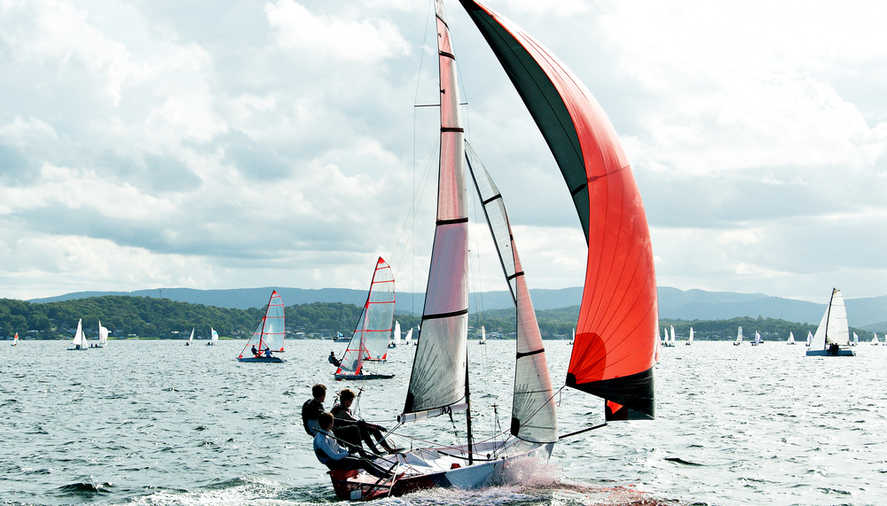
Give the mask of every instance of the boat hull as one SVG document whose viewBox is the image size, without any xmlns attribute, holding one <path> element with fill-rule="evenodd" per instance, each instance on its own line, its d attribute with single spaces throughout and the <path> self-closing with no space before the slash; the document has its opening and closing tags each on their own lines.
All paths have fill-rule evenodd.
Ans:
<svg viewBox="0 0 887 506">
<path fill-rule="evenodd" d="M 856 354 L 853 350 L 845 349 L 840 349 L 835 353 L 829 352 L 829 350 L 806 350 L 806 356 L 820 356 L 824 357 L 845 356 L 855 356 Z"/>
<path fill-rule="evenodd" d="M 365 380 L 386 379 L 390 379 L 395 376 L 392 374 L 362 374 L 358 375 L 348 374 L 335 374 L 335 378 L 337 381 L 344 380 Z"/>
<path fill-rule="evenodd" d="M 389 496 L 399 496 L 420 490 L 439 488 L 476 489 L 501 483 L 505 470 L 519 460 L 531 457 L 549 459 L 554 444 L 546 444 L 499 459 L 479 462 L 469 465 L 465 459 L 444 451 L 464 450 L 464 448 L 424 449 L 397 455 L 398 462 L 395 466 L 391 462 L 376 460 L 382 467 L 389 468 L 398 474 L 396 478 L 382 481 L 365 473 L 356 471 L 333 471 L 329 472 L 337 497 L 344 500 L 371 500 Z M 415 474 L 401 473 L 399 471 L 412 468 L 412 464 L 425 458 L 430 454 L 437 455 L 442 462 L 436 462 L 434 466 L 450 467 L 446 469 L 436 469 Z M 477 445 L 478 454 L 483 454 L 490 449 L 482 445 Z M 485 446 L 495 446 L 499 443 L 489 443 Z"/>
<path fill-rule="evenodd" d="M 236 359 L 240 362 L 257 363 L 282 363 L 285 361 L 278 357 L 241 357 Z"/>
</svg>

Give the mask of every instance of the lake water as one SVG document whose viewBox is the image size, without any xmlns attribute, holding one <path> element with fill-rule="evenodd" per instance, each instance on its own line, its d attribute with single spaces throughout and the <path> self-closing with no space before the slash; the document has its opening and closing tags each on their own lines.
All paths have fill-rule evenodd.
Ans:
<svg viewBox="0 0 887 506">
<path fill-rule="evenodd" d="M 265 500 L 274 504 L 336 501 L 324 468 L 317 463 L 298 413 L 314 382 L 324 382 L 334 390 L 347 386 L 364 388 L 358 407 L 364 419 L 390 423 L 402 407 L 414 347 L 392 350 L 390 360 L 374 369 L 397 374 L 395 380 L 336 385 L 325 356 L 345 345 L 326 341 L 288 341 L 285 364 L 241 364 L 233 360 L 243 343 L 223 340 L 216 348 L 170 341 L 112 341 L 106 350 L 66 351 L 67 342 L 23 342 L 18 347 L 0 346 L 0 414 L 4 437 L 0 452 L 0 500 L 27 503 L 233 504 Z M 615 423 L 558 444 L 549 463 L 527 463 L 507 485 L 476 491 L 429 490 L 379 502 L 419 504 L 469 503 L 560 504 L 664 502 L 726 504 L 749 503 L 882 503 L 887 501 L 887 365 L 887 347 L 858 346 L 854 358 L 804 358 L 805 346 L 771 342 L 759 347 L 701 342 L 664 350 L 656 371 L 657 420 Z M 514 342 L 490 342 L 486 347 L 470 342 L 475 431 L 480 438 L 495 431 L 494 403 L 503 428 L 509 423 Z M 564 390 L 558 417 L 562 434 L 599 421 L 601 404 L 588 395 Z M 464 435 L 464 417 L 458 416 L 454 425 L 443 419 L 407 428 L 416 437 L 449 443 Z M 554 384 L 562 384 L 571 348 L 566 342 L 546 342 Z"/>
</svg>

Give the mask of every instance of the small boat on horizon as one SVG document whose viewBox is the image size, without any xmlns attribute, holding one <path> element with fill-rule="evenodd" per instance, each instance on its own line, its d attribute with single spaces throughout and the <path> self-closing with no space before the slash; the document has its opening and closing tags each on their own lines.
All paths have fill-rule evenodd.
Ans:
<svg viewBox="0 0 887 506">
<path fill-rule="evenodd" d="M 742 328 L 740 325 L 738 328 L 736 340 L 733 343 L 734 347 L 735 346 L 741 345 L 743 340 L 743 335 Z"/>
<path fill-rule="evenodd" d="M 185 344 L 185 346 L 191 346 L 193 341 L 195 330 L 193 327 L 192 330 L 188 339 Z"/>
<path fill-rule="evenodd" d="M 873 332 L 873 337 L 871 343 L 872 345 L 877 346 L 880 344 L 878 337 L 876 332 Z"/>
<path fill-rule="evenodd" d="M 211 326 L 211 337 L 209 341 L 207 342 L 207 346 L 213 346 L 217 344 L 219 340 L 219 335 L 217 331 L 213 328 Z M 276 351 L 283 351 L 281 350 L 273 350 Z"/>
<path fill-rule="evenodd" d="M 690 327 L 689 331 L 689 335 L 688 339 L 685 343 L 685 345 L 690 345 L 693 343 L 694 339 L 694 331 L 693 327 Z"/>
<path fill-rule="evenodd" d="M 16 332 L 14 336 L 13 341 L 11 344 L 11 346 L 17 346 L 17 345 L 19 341 L 19 334 Z"/>
<path fill-rule="evenodd" d="M 481 325 L 481 337 L 478 343 L 480 345 L 487 345 L 486 341 L 487 341 L 486 337 L 485 326 Z"/>
<path fill-rule="evenodd" d="M 795 339 L 791 330 L 786 344 L 791 345 L 795 345 Z"/>
</svg>

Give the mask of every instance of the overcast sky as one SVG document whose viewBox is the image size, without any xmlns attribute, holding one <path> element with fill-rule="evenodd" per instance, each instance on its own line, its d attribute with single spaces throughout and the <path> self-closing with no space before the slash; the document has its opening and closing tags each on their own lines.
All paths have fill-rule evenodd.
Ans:
<svg viewBox="0 0 887 506">
<path fill-rule="evenodd" d="M 437 109 L 412 106 L 438 100 L 431 0 L 135 1 L 0 1 L 0 297 L 31 298 L 79 290 L 128 290 L 157 287 L 225 288 L 263 286 L 366 288 L 377 254 L 390 260 L 401 290 L 423 290 L 433 229 L 437 160 Z M 658 284 L 683 288 L 756 292 L 823 301 L 835 285 L 851 297 L 887 294 L 887 34 L 883 4 L 783 2 L 666 2 L 489 0 L 489 5 L 531 32 L 583 80 L 613 121 L 638 180 L 652 230 Z M 462 79 L 467 135 L 504 194 L 531 288 L 579 286 L 584 276 L 585 246 L 572 203 L 545 143 L 493 55 L 456 1 L 451 1 L 448 13 Z M 472 290 L 505 290 L 485 224 L 472 226 Z"/>
</svg>

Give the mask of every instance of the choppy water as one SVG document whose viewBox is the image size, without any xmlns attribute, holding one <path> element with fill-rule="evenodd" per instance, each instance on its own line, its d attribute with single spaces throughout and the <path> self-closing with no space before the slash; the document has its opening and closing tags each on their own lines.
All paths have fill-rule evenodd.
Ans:
<svg viewBox="0 0 887 506">
<path fill-rule="evenodd" d="M 0 451 L 0 500 L 30 503 L 72 503 L 215 504 L 267 500 L 271 502 L 324 502 L 336 500 L 323 469 L 316 461 L 299 421 L 299 408 L 316 381 L 338 389 L 325 358 L 334 345 L 327 341 L 289 341 L 286 364 L 239 364 L 233 359 L 242 344 L 225 340 L 214 348 L 168 341 L 111 342 L 106 350 L 66 352 L 67 342 L 24 342 L 15 348 L 0 345 L 0 415 L 4 435 Z M 887 359 L 887 347 L 858 346 L 855 358 L 803 358 L 804 347 L 772 343 L 758 347 L 701 342 L 664 350 L 656 371 L 657 421 L 616 423 L 558 445 L 549 464 L 527 465 L 509 485 L 471 492 L 444 490 L 422 492 L 383 502 L 421 504 L 460 503 L 639 503 L 645 501 L 688 503 L 881 503 L 887 500 Z M 490 342 L 485 348 L 471 342 L 473 399 L 476 431 L 490 433 L 494 427 L 491 404 L 496 403 L 503 428 L 509 419 L 513 342 Z M 402 406 L 413 348 L 393 349 L 391 361 L 376 368 L 397 373 L 395 380 L 363 383 L 359 412 L 368 420 L 392 420 Z M 563 433 L 596 421 L 601 407 L 582 393 L 564 392 L 559 419 Z M 454 428 L 447 419 L 409 428 L 416 435 L 448 443 L 465 423 L 459 418 Z M 571 348 L 564 342 L 547 342 L 554 383 L 562 383 Z"/>
</svg>

